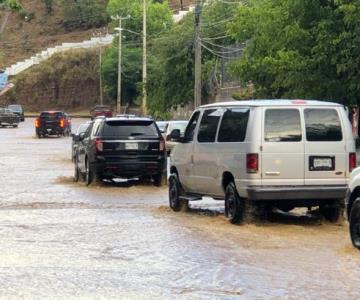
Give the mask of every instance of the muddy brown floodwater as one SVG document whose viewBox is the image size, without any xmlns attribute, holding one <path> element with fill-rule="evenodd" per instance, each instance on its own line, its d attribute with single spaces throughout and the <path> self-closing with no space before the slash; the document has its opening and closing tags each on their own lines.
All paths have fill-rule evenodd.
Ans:
<svg viewBox="0 0 360 300">
<path fill-rule="evenodd" d="M 349 239 L 347 224 L 338 226 L 302 217 L 281 217 L 251 225 L 238 226 L 230 225 L 223 216 L 223 203 L 207 200 L 195 203 L 189 213 L 174 213 L 167 208 L 167 188 L 155 188 L 149 184 L 108 184 L 87 188 L 84 184 L 72 182 L 73 167 L 70 158 L 70 138 L 58 138 L 38 139 L 34 137 L 33 120 L 28 118 L 18 129 L 0 129 L 0 298 L 49 299 L 267 299 L 360 299 L 360 252 L 352 248 Z M 82 120 L 74 120 L 75 128 Z"/>
</svg>

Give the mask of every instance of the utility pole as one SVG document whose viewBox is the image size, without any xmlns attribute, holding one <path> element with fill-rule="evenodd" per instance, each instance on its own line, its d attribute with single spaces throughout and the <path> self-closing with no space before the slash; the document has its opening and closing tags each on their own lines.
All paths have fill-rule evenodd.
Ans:
<svg viewBox="0 0 360 300">
<path fill-rule="evenodd" d="M 122 68 L 121 69 L 122 65 L 122 20 L 120 16 L 119 21 L 119 33 L 118 52 L 118 79 L 117 98 L 117 113 L 121 114 L 121 92 Z"/>
<path fill-rule="evenodd" d="M 143 71 L 142 75 L 143 83 L 143 92 L 142 109 L 143 115 L 146 116 L 147 114 L 147 0 L 143 0 Z"/>
<path fill-rule="evenodd" d="M 194 108 L 195 108 L 201 105 L 202 89 L 202 83 L 201 79 L 202 71 L 202 66 L 201 62 L 202 58 L 201 39 L 200 31 L 201 17 L 201 0 L 196 0 L 195 15 L 195 75 L 194 98 Z"/>
<path fill-rule="evenodd" d="M 99 44 L 98 42 L 99 48 L 99 89 L 100 105 L 103 105 L 103 100 L 102 75 L 102 39 L 102 31 L 98 31 L 100 32 L 95 32 L 94 31 L 93 36 L 99 38 Z"/>
</svg>

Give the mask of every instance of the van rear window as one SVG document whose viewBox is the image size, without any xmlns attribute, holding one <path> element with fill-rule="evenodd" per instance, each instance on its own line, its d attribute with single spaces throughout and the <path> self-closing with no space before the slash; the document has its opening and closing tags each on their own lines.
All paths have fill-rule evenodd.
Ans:
<svg viewBox="0 0 360 300">
<path fill-rule="evenodd" d="M 341 141 L 343 137 L 342 134 L 342 130 L 340 120 L 337 111 L 334 109 L 305 109 L 304 113 L 305 115 L 306 135 L 307 141 Z"/>
<path fill-rule="evenodd" d="M 267 109 L 265 115 L 265 142 L 297 142 L 302 140 L 302 134 L 300 116 L 299 110 L 295 109 Z"/>
<path fill-rule="evenodd" d="M 159 135 L 154 121 L 107 121 L 104 125 L 102 132 L 102 136 L 113 137 L 120 137 L 124 138 L 133 137 L 159 137 Z"/>
<path fill-rule="evenodd" d="M 224 113 L 219 132 L 218 138 L 218 142 L 243 142 L 245 139 L 249 116 L 249 108 L 235 108 L 233 109 L 229 109 Z"/>
</svg>

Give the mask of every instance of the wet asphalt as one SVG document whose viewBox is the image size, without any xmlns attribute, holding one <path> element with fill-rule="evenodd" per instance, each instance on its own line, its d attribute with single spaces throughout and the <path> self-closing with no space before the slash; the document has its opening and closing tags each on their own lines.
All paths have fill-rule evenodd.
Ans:
<svg viewBox="0 0 360 300">
<path fill-rule="evenodd" d="M 70 159 L 71 138 L 56 138 L 38 139 L 34 136 L 33 119 L 28 119 L 17 128 L 0 128 L 0 299 L 360 299 L 360 253 L 351 246 L 346 222 L 341 226 L 327 223 L 320 219 L 289 215 L 276 215 L 269 219 L 248 225 L 236 226 L 229 224 L 223 216 L 223 202 L 208 199 L 193 204 L 189 213 L 174 213 L 168 208 L 167 187 L 158 188 L 147 182 L 110 183 L 89 187 L 82 183 L 73 183 L 73 166 Z M 73 129 L 84 120 L 74 119 Z"/>
</svg>

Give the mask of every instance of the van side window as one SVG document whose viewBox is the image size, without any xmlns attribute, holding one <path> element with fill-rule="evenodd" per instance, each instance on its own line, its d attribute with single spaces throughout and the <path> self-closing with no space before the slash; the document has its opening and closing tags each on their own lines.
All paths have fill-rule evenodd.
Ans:
<svg viewBox="0 0 360 300">
<path fill-rule="evenodd" d="M 305 117 L 306 137 L 308 141 L 341 141 L 343 138 L 342 134 L 342 130 L 340 120 L 337 111 L 334 109 L 321 109 L 316 108 L 312 109 L 305 109 L 304 113 Z"/>
<path fill-rule="evenodd" d="M 199 118 L 200 112 L 198 111 L 196 112 L 195 112 L 189 122 L 187 127 L 185 131 L 184 137 L 184 141 L 186 142 L 190 142 L 193 141 L 194 132 Z"/>
<path fill-rule="evenodd" d="M 267 109 L 265 115 L 265 142 L 297 142 L 302 140 L 302 134 L 300 116 L 299 110 L 295 109 Z"/>
<path fill-rule="evenodd" d="M 248 123 L 249 115 L 249 109 L 245 108 L 232 108 L 234 109 L 229 109 L 224 113 L 222 121 L 220 127 L 218 139 L 218 142 L 242 142 L 245 140 Z"/>
<path fill-rule="evenodd" d="M 203 114 L 199 129 L 198 138 L 198 142 L 201 143 L 210 143 L 215 142 L 215 139 L 218 126 L 222 111 L 216 109 L 212 109 L 210 110 L 206 110 Z"/>
</svg>

